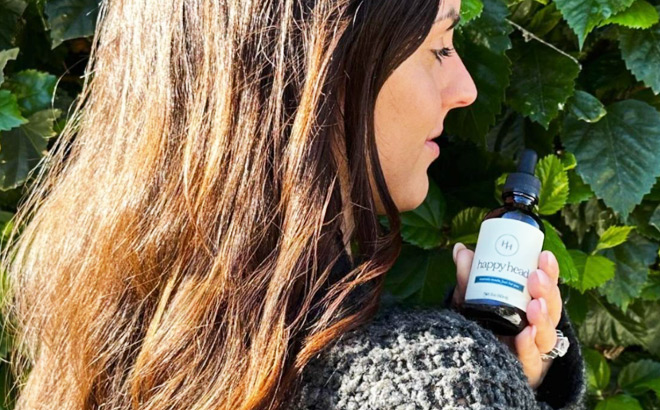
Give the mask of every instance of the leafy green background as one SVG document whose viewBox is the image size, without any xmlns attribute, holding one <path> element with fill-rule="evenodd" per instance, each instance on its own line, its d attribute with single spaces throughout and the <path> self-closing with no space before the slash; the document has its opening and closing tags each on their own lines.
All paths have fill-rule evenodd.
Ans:
<svg viewBox="0 0 660 410">
<path fill-rule="evenodd" d="M 543 246 L 557 254 L 561 268 L 560 286 L 567 310 L 578 331 L 588 368 L 590 409 L 660 409 L 660 268 L 658 264 L 660 238 L 660 0 L 462 0 L 462 21 L 455 34 L 455 45 L 477 85 L 479 96 L 472 106 L 452 111 L 446 120 L 441 157 L 429 169 L 431 181 L 428 197 L 419 208 L 402 214 L 404 247 L 400 258 L 387 277 L 387 294 L 403 303 L 438 305 L 456 277 L 450 249 L 458 241 L 474 246 L 481 220 L 487 211 L 501 204 L 501 187 L 507 174 L 515 169 L 516 160 L 523 147 L 535 148 L 541 158 L 536 171 L 543 184 L 537 211 L 544 220 L 547 235 Z M 4 245 L 16 208 L 46 152 L 52 147 L 67 118 L 67 112 L 80 91 L 98 11 L 97 0 L 0 0 L 0 239 Z M 0 333 L 0 395 L 8 399 L 0 407 L 13 408 L 14 393 L 8 390 L 12 380 L 6 361 L 13 344 L 8 336 Z"/>
</svg>

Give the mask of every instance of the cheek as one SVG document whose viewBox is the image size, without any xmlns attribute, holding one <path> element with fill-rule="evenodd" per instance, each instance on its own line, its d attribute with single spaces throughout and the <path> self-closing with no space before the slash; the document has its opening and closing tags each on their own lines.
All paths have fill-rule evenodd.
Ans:
<svg viewBox="0 0 660 410">
<path fill-rule="evenodd" d="M 387 81 L 380 93 L 377 105 L 381 115 L 378 121 L 389 126 L 407 130 L 407 135 L 411 138 L 415 138 L 419 141 L 423 140 L 428 132 L 435 128 L 440 103 L 438 90 L 433 74 L 429 72 L 422 66 L 395 71 Z"/>
<path fill-rule="evenodd" d="M 425 145 L 425 141 L 437 127 L 441 103 L 437 80 L 433 76 L 432 68 L 412 64 L 408 66 L 402 65 L 390 76 L 380 91 L 376 102 L 375 121 L 376 143 L 380 161 L 389 190 L 400 211 L 414 209 L 425 198 L 428 187 L 426 171 L 431 161 L 428 149 Z"/>
<path fill-rule="evenodd" d="M 381 90 L 376 101 L 375 121 L 377 145 L 383 161 L 394 161 L 397 167 L 413 166 L 409 160 L 404 163 L 404 159 L 419 156 L 425 140 L 436 127 L 441 104 L 440 95 L 437 89 L 437 83 L 429 69 L 422 65 L 408 65 L 404 62 L 388 79 Z"/>
</svg>

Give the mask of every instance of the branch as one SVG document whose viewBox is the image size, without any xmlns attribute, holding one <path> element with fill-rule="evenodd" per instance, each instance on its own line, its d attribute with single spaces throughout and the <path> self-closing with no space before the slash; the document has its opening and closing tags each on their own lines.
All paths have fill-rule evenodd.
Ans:
<svg viewBox="0 0 660 410">
<path fill-rule="evenodd" d="M 553 45 L 545 41 L 523 27 L 516 23 L 508 19 L 505 20 L 519 30 L 522 34 L 526 42 L 530 41 L 531 38 L 551 48 L 561 54 L 569 58 L 575 62 L 581 68 L 580 62 L 574 57 Z"/>
</svg>

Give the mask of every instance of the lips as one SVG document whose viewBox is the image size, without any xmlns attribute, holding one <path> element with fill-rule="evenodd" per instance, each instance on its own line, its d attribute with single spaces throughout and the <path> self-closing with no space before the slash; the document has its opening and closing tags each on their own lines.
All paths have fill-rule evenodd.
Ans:
<svg viewBox="0 0 660 410">
<path fill-rule="evenodd" d="M 442 134 L 443 130 L 441 129 L 438 133 L 426 139 L 426 141 L 431 141 L 440 138 Z"/>
<path fill-rule="evenodd" d="M 434 154 L 435 157 L 439 156 L 440 152 L 440 149 L 438 143 L 434 141 L 430 140 L 429 140 L 425 142 L 425 146 L 432 150 Z"/>
</svg>

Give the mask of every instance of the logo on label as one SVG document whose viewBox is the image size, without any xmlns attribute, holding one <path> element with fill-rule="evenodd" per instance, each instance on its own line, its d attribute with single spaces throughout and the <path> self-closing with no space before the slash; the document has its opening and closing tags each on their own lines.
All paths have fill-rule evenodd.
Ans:
<svg viewBox="0 0 660 410">
<path fill-rule="evenodd" d="M 500 236 L 497 240 L 495 244 L 495 249 L 500 255 L 505 256 L 510 256 L 514 255 L 518 252 L 519 248 L 519 244 L 517 239 L 513 235 L 509 234 L 505 234 Z"/>
</svg>

